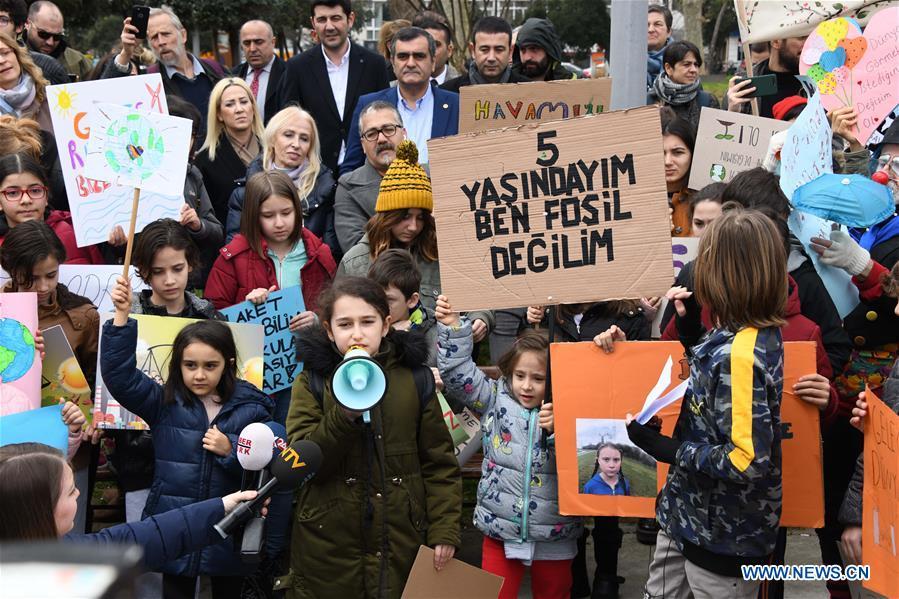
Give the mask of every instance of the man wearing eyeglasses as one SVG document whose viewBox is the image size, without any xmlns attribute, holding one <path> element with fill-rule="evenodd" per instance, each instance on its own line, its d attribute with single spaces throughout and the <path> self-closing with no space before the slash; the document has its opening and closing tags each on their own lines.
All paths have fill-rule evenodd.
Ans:
<svg viewBox="0 0 899 599">
<path fill-rule="evenodd" d="M 45 0 L 39 0 L 29 7 L 28 17 L 25 25 L 26 33 L 26 41 L 30 49 L 52 57 L 59 61 L 66 69 L 68 74 L 73 75 L 79 80 L 84 80 L 93 68 L 92 61 L 80 52 L 68 46 L 65 36 L 63 15 L 59 8 L 53 3 Z"/>
<path fill-rule="evenodd" d="M 7 34 L 18 42 L 22 46 L 26 46 L 19 36 L 24 32 L 28 8 L 24 0 L 0 0 L 0 31 Z M 69 81 L 66 69 L 56 60 L 49 56 L 29 49 L 29 53 L 32 59 L 41 70 L 45 78 L 53 85 L 63 84 Z"/>
<path fill-rule="evenodd" d="M 375 206 L 382 178 L 395 157 L 397 147 L 407 136 L 399 111 L 394 104 L 384 101 L 375 101 L 364 108 L 360 114 L 359 123 L 359 133 L 366 160 L 362 166 L 340 177 L 336 191 L 334 212 L 335 229 L 341 248 L 345 253 L 363 237 L 365 226 L 375 212 Z"/>
</svg>

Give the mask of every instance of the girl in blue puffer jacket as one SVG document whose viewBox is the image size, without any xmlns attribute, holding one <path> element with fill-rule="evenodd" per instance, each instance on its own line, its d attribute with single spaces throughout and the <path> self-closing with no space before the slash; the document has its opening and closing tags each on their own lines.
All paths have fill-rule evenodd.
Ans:
<svg viewBox="0 0 899 599">
<path fill-rule="evenodd" d="M 114 319 L 103 326 L 100 363 L 104 382 L 111 395 L 125 407 L 148 422 L 154 436 L 155 474 L 144 512 L 145 517 L 239 490 L 242 470 L 236 457 L 237 435 L 249 423 L 271 421 L 272 401 L 250 383 L 237 379 L 236 350 L 234 339 L 228 326 L 218 321 L 198 321 L 183 328 L 174 340 L 168 379 L 162 387 L 136 367 L 137 322 L 128 317 L 132 302 L 130 282 L 121 277 L 110 296 L 116 308 Z M 165 597 L 193 599 L 197 575 L 211 575 L 213 599 L 239 597 L 242 577 L 252 572 L 240 560 L 234 549 L 232 539 L 166 563 L 162 568 Z"/>
<path fill-rule="evenodd" d="M 525 568 L 529 566 L 533 596 L 548 599 L 569 599 L 572 580 L 571 563 L 577 552 L 577 541 L 583 530 L 580 518 L 560 516 L 554 438 L 541 444 L 542 430 L 553 434 L 552 403 L 543 404 L 546 387 L 548 338 L 534 330 L 523 333 L 498 363 L 503 376 L 497 381 L 490 381 L 471 359 L 473 343 L 471 324 L 467 319 L 461 321 L 445 296 L 438 296 L 435 313 L 438 323 L 438 367 L 448 395 L 481 413 L 484 456 L 473 523 L 484 533 L 482 569 L 505 578 L 499 597 L 503 599 L 516 599 Z"/>
</svg>

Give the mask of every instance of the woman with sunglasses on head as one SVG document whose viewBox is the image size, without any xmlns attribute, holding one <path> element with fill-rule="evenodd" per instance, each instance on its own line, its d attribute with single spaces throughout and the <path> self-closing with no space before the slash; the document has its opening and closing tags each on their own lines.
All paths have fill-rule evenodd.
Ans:
<svg viewBox="0 0 899 599">
<path fill-rule="evenodd" d="M 27 50 L 19 45 L 15 39 L 5 32 L 0 32 L 0 114 L 8 114 L 20 118 L 30 118 L 36 120 L 44 131 L 52 132 L 52 124 L 46 100 L 46 87 L 48 83 L 44 77 L 40 68 L 36 66 Z"/>
<path fill-rule="evenodd" d="M 0 247 L 7 232 L 24 222 L 34 220 L 45 222 L 61 240 L 66 251 L 66 264 L 103 264 L 104 260 L 96 246 L 78 247 L 70 213 L 65 211 L 50 209 L 49 202 L 50 198 L 46 175 L 40 164 L 27 154 L 13 154 L 0 158 Z"/>
</svg>

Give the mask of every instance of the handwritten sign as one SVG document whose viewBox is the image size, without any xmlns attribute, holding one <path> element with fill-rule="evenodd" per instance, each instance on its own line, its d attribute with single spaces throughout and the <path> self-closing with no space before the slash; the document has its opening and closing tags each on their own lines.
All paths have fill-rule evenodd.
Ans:
<svg viewBox="0 0 899 599">
<path fill-rule="evenodd" d="M 885 6 L 899 5 L 898 0 L 784 0 L 776 2 L 768 0 L 735 0 L 741 41 L 746 44 L 794 37 L 803 37 L 809 35 L 821 22 L 839 17 L 849 17 L 862 24 L 866 23 L 874 11 Z M 741 4 L 745 12 L 745 19 L 741 17 Z"/>
<path fill-rule="evenodd" d="M 899 541 L 899 469 L 899 416 L 867 387 L 866 394 L 868 414 L 865 420 L 862 540 L 862 563 L 870 566 L 870 579 L 862 583 L 864 587 L 888 597 L 899 597 L 899 553 L 896 548 Z"/>
<path fill-rule="evenodd" d="M 35 348 L 34 335 L 38 327 L 37 300 L 37 293 L 0 293 L 0 416 L 35 409 L 40 406 L 41 359 Z"/>
<path fill-rule="evenodd" d="M 294 316 L 305 310 L 300 286 L 296 285 L 269 294 L 267 301 L 257 305 L 247 301 L 221 310 L 222 314 L 231 322 L 260 324 L 264 327 L 265 341 L 263 354 L 265 363 L 263 391 L 268 394 L 290 388 L 294 380 L 302 371 L 302 362 L 298 361 L 294 346 L 293 335 L 289 328 L 289 323 Z"/>
<path fill-rule="evenodd" d="M 663 169 L 662 146 L 657 107 L 651 106 L 632 110 L 439 139 L 429 141 L 432 184 L 436 201 L 434 213 L 438 231 L 442 288 L 458 310 L 471 310 L 598 301 L 605 299 L 661 295 L 671 284 L 671 239 Z"/>
<path fill-rule="evenodd" d="M 48 102 L 76 236 L 79 247 L 107 241 L 110 228 L 120 224 L 127 231 L 130 218 L 133 194 L 132 187 L 116 185 L 91 177 L 85 172 L 90 131 L 87 117 L 97 103 L 110 103 L 125 106 L 144 113 L 167 114 L 167 105 L 160 75 L 154 74 L 52 86 L 47 87 Z M 178 219 L 183 201 L 183 182 L 181 187 L 172 187 L 165 193 L 148 192 L 142 195 L 142 208 L 138 214 L 136 231 L 140 231 L 148 223 L 164 217 Z"/>
<path fill-rule="evenodd" d="M 698 190 L 712 183 L 721 182 L 729 182 L 736 174 L 762 165 L 767 151 L 769 140 L 774 133 L 788 129 L 791 123 L 750 115 L 705 107 L 701 109 L 696 145 L 690 173 L 689 188 Z"/>
<path fill-rule="evenodd" d="M 859 25 L 853 20 L 841 17 L 822 22 L 806 40 L 800 58 L 800 73 L 809 77 L 815 84 L 821 96 L 823 105 L 828 111 L 847 106 L 855 108 L 859 118 L 854 132 L 859 141 L 865 143 L 878 125 L 896 105 L 899 100 L 899 6 L 874 12 L 863 34 Z"/>
<path fill-rule="evenodd" d="M 526 83 L 471 85 L 460 88 L 460 101 L 459 132 L 464 133 L 517 126 L 523 124 L 571 118 L 608 111 L 610 106 L 612 83 L 611 78 L 600 78 Z"/>
<path fill-rule="evenodd" d="M 89 299 L 100 312 L 115 311 L 110 295 L 115 286 L 117 278 L 122 275 L 122 267 L 117 265 L 61 265 L 59 271 L 59 280 L 72 292 Z M 149 288 L 137 274 L 136 267 L 131 266 L 129 276 L 133 294 Z"/>
<path fill-rule="evenodd" d="M 834 223 L 824 220 L 817 216 L 793 209 L 788 219 L 788 224 L 792 232 L 800 242 L 811 260 L 841 317 L 846 317 L 859 303 L 858 289 L 852 282 L 852 277 L 843 269 L 828 265 L 821 262 L 817 252 L 812 250 L 810 241 L 812 237 L 828 239 Z M 847 227 L 838 225 L 845 232 Z"/>
<path fill-rule="evenodd" d="M 832 131 L 822 104 L 820 94 L 815 93 L 809 100 L 805 108 L 789 128 L 781 153 L 780 187 L 789 200 L 797 188 L 823 174 L 832 172 Z"/>
<path fill-rule="evenodd" d="M 76 357 L 61 325 L 56 325 L 42 331 L 45 344 L 45 355 L 42 365 L 41 406 L 49 406 L 57 404 L 61 400 L 70 401 L 78 406 L 86 417 L 88 425 L 91 421 L 93 410 L 93 395 L 92 390 Z"/>
<path fill-rule="evenodd" d="M 137 321 L 138 334 L 136 356 L 138 369 L 161 385 L 165 383 L 172 367 L 171 358 L 174 340 L 182 328 L 198 320 L 188 318 L 133 315 L 129 316 Z M 262 389 L 263 381 L 263 350 L 264 332 L 261 324 L 223 323 L 230 328 L 236 344 L 238 359 L 238 376 Z M 95 417 L 99 428 L 140 430 L 149 428 L 145 422 L 122 406 L 107 390 L 102 378 L 99 358 L 98 360 L 94 404 L 100 408 Z M 104 323 L 113 318 L 113 314 L 101 314 L 101 332 Z M 102 354 L 102 334 L 98 351 Z"/>
<path fill-rule="evenodd" d="M 592 469 L 596 456 L 578 443 L 578 428 L 595 421 L 623 421 L 627 413 L 637 414 L 663 373 L 669 360 L 673 361 L 672 377 L 664 377 L 663 391 L 667 394 L 689 379 L 690 369 L 682 347 L 678 342 L 617 342 L 614 353 L 606 354 L 592 342 L 551 344 L 551 354 L 557 460 L 561 513 L 567 515 L 607 515 L 653 517 L 655 512 L 655 493 L 629 496 L 600 496 L 581 493 L 584 468 Z M 797 397 L 791 390 L 799 377 L 816 371 L 815 344 L 811 342 L 784 342 L 784 378 L 780 425 L 782 443 L 783 503 L 781 526 L 818 527 L 823 525 L 823 475 L 818 410 Z M 680 400 L 661 407 L 657 414 L 662 420 L 662 433 L 671 436 L 680 413 Z M 665 482 L 669 465 L 658 463 L 656 476 L 645 472 L 643 478 L 655 480 L 659 491 Z M 630 478 L 637 480 L 641 464 L 631 461 Z M 596 380 L 606 381 L 599 389 Z"/>
</svg>

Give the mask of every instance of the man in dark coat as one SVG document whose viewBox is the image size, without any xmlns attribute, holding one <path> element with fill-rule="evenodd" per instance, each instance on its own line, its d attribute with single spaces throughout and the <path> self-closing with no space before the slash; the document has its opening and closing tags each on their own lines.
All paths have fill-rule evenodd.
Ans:
<svg viewBox="0 0 899 599">
<path fill-rule="evenodd" d="M 508 22 L 499 17 L 487 16 L 478 20 L 473 29 L 472 40 L 469 44 L 469 51 L 473 59 L 467 73 L 448 81 L 441 86 L 442 89 L 458 93 L 460 88 L 469 85 L 496 83 L 519 83 L 531 81 L 527 77 L 511 70 L 510 62 L 512 47 L 512 29 Z"/>
<path fill-rule="evenodd" d="M 63 14 L 55 4 L 46 0 L 39 0 L 30 6 L 26 23 L 24 36 L 30 50 L 50 56 L 59 62 L 64 68 L 67 74 L 73 75 L 79 80 L 84 80 L 93 68 L 93 62 L 80 52 L 69 46 L 65 37 Z"/>
<path fill-rule="evenodd" d="M 0 32 L 4 32 L 19 42 L 21 46 L 26 46 L 25 42 L 20 37 L 24 30 L 27 13 L 27 7 L 24 0 L 0 0 Z M 55 59 L 50 56 L 29 49 L 29 53 L 32 59 L 41 70 L 45 78 L 52 85 L 64 84 L 69 82 L 68 75 L 65 68 Z"/>
<path fill-rule="evenodd" d="M 343 160 L 352 123 L 352 118 L 358 99 L 363 95 L 388 88 L 387 66 L 383 57 L 351 41 L 348 34 L 356 19 L 349 0 L 314 0 L 311 4 L 311 23 L 321 43 L 288 61 L 278 94 L 278 107 L 282 108 L 290 104 L 299 104 L 314 117 L 319 133 L 322 162 L 335 173 Z"/>
<path fill-rule="evenodd" d="M 247 82 L 254 94 L 260 115 L 265 123 L 279 110 L 278 92 L 285 69 L 285 61 L 275 54 L 276 39 L 271 24 L 261 20 L 251 20 L 243 24 L 239 32 L 240 41 L 246 61 L 237 66 L 233 73 Z"/>
<path fill-rule="evenodd" d="M 521 27 L 518 33 L 513 56 L 513 65 L 512 70 L 532 81 L 546 81 L 572 79 L 577 77 L 562 66 L 563 59 L 562 52 L 562 43 L 551 21 L 547 19 L 529 18 Z"/>
</svg>

